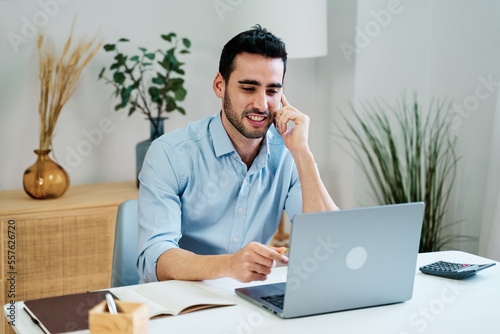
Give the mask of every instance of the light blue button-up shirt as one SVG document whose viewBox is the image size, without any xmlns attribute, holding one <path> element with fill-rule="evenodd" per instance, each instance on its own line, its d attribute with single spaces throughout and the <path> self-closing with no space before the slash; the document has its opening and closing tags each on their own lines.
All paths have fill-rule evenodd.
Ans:
<svg viewBox="0 0 500 334">
<path fill-rule="evenodd" d="M 284 209 L 290 218 L 302 212 L 302 198 L 299 178 L 293 158 L 273 126 L 268 130 L 258 155 L 249 169 L 239 156 L 222 124 L 220 113 L 212 117 L 188 124 L 186 128 L 167 133 L 153 142 L 148 151 L 140 174 L 139 207 L 139 245 L 137 266 L 142 282 L 157 281 L 156 264 L 160 254 L 172 248 L 181 248 L 203 255 L 226 254 L 236 252 L 253 240 L 265 244 L 269 243 L 279 224 Z"/>
</svg>

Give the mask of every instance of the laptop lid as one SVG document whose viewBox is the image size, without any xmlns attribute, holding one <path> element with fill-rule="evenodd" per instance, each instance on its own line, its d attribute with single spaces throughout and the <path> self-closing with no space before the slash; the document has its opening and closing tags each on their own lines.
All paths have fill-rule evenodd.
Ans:
<svg viewBox="0 0 500 334">
<path fill-rule="evenodd" d="M 284 300 L 283 317 L 293 317 L 394 303 L 409 300 L 412 296 L 424 209 L 424 203 L 410 203 L 326 212 L 297 215 L 293 220 L 287 281 Z"/>
<path fill-rule="evenodd" d="M 296 215 L 293 219 L 288 268 L 287 282 L 236 289 L 236 293 L 246 299 L 284 318 L 290 318 L 400 302 L 411 299 L 415 275 L 424 208 L 424 203 L 411 203 Z M 284 295 L 282 310 L 266 301 L 269 295 Z"/>
</svg>

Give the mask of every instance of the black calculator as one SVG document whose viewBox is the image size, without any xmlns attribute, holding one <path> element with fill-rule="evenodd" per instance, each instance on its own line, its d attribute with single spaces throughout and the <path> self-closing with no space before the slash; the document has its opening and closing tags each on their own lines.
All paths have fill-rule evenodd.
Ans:
<svg viewBox="0 0 500 334">
<path fill-rule="evenodd" d="M 423 273 L 443 277 L 455 279 L 460 279 L 474 275 L 478 271 L 495 265 L 495 263 L 481 264 L 455 263 L 444 261 L 439 261 L 431 264 L 420 267 L 419 270 Z"/>
</svg>

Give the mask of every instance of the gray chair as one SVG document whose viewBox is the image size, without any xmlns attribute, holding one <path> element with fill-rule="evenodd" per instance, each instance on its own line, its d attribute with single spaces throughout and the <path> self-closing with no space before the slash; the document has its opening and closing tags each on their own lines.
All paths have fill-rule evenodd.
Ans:
<svg viewBox="0 0 500 334">
<path fill-rule="evenodd" d="M 111 287 L 116 287 L 137 284 L 139 283 L 140 277 L 136 268 L 136 262 L 138 247 L 138 200 L 134 199 L 122 202 L 118 208 L 115 235 L 111 283 Z"/>
</svg>

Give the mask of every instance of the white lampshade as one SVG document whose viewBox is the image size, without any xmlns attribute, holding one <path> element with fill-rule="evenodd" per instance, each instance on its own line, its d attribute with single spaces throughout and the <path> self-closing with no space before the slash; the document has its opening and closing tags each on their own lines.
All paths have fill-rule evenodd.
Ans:
<svg viewBox="0 0 500 334">
<path fill-rule="evenodd" d="M 234 10 L 231 14 L 232 27 L 238 32 L 244 31 L 249 29 L 256 24 L 259 24 L 280 38 L 285 42 L 288 54 L 288 58 L 299 58 L 318 57 L 327 55 L 327 5 L 326 0 L 240 0 L 238 5 L 235 5 Z"/>
</svg>

